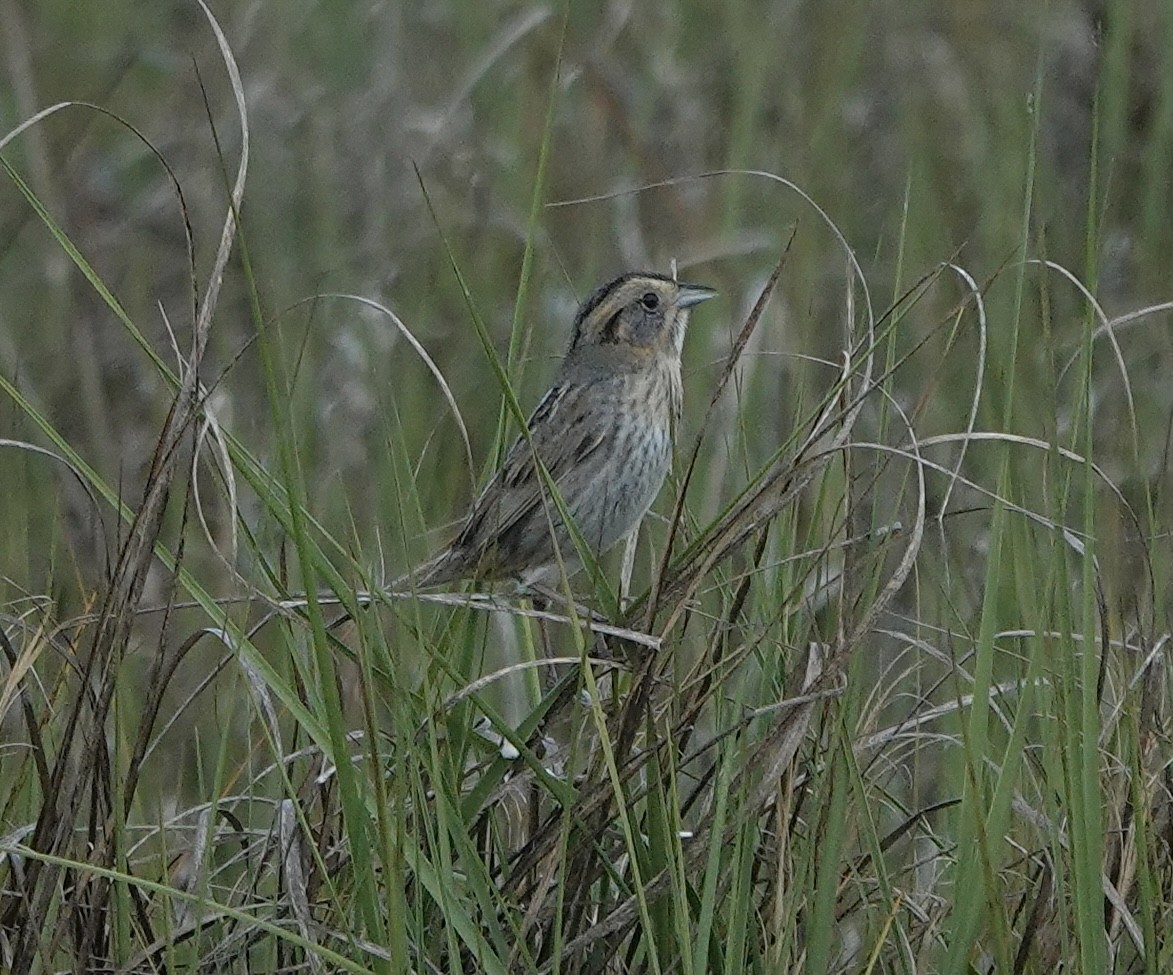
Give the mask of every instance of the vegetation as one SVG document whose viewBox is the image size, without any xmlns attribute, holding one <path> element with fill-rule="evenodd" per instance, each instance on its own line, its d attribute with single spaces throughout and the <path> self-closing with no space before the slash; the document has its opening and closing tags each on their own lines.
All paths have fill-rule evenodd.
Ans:
<svg viewBox="0 0 1173 975">
<path fill-rule="evenodd" d="M 0 949 L 0 971 L 699 972 L 1165 972 L 1173 968 L 1173 891 L 1169 652 L 1171 361 L 1169 258 L 1173 245 L 1173 7 L 1157 1 L 952 4 L 524 4 L 152 3 L 0 2 L 5 50 L 0 120 Z M 673 478 L 641 533 L 630 592 L 620 591 L 619 553 L 541 601 L 508 592 L 388 593 L 383 587 L 440 545 L 553 373 L 578 299 L 615 272 L 670 263 L 723 295 L 696 311 L 686 347 L 686 411 Z"/>
</svg>

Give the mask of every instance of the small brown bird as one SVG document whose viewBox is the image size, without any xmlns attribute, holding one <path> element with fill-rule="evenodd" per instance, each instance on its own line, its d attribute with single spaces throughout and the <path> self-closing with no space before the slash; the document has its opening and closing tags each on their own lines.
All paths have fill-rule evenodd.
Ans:
<svg viewBox="0 0 1173 975">
<path fill-rule="evenodd" d="M 512 578 L 524 587 L 550 582 L 558 577 L 558 555 L 570 573 L 582 566 L 574 542 L 534 462 L 540 457 L 582 539 L 595 554 L 602 554 L 636 527 L 657 496 L 670 467 L 673 439 L 682 404 L 681 352 L 690 310 L 716 293 L 708 287 L 683 284 L 652 272 L 625 273 L 592 293 L 577 312 L 570 347 L 553 384 L 528 421 L 528 436 L 517 439 L 499 470 L 472 505 L 459 533 L 449 546 L 414 572 L 414 586 L 425 587 L 470 578 L 485 580 Z"/>
</svg>

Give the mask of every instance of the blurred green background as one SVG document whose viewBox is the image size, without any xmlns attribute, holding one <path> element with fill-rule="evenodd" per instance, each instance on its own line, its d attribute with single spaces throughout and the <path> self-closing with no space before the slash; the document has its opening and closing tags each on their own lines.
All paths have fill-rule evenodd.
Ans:
<svg viewBox="0 0 1173 975">
<path fill-rule="evenodd" d="M 1143 751 L 1163 717 L 1159 663 L 1167 661 L 1173 346 L 1169 310 L 1138 312 L 1173 297 L 1173 3 L 992 0 L 542 4 L 439 0 L 426 3 L 212 2 L 243 79 L 250 153 L 239 236 L 216 310 L 204 375 L 209 411 L 284 488 L 297 479 L 278 468 L 278 420 L 289 419 L 311 516 L 378 578 L 393 578 L 442 542 L 495 457 L 503 429 L 500 384 L 473 322 L 481 318 L 526 410 L 549 384 L 579 299 L 625 269 L 669 270 L 722 293 L 695 313 L 686 348 L 684 444 L 691 447 L 727 353 L 792 233 L 781 282 L 709 426 L 686 502 L 685 541 L 697 537 L 818 408 L 870 314 L 886 328 L 876 354 L 892 373 L 876 380 L 851 439 L 796 501 L 708 578 L 658 659 L 664 674 L 741 653 L 719 680 L 694 679 L 706 734 L 792 693 L 799 651 L 867 621 L 826 727 L 806 737 L 814 767 L 896 728 L 859 778 L 863 802 L 829 777 L 809 794 L 835 849 L 813 828 L 803 849 L 831 892 L 859 866 L 846 826 L 858 812 L 895 831 L 940 800 L 970 803 L 938 847 L 970 865 L 930 897 L 1003 909 L 1001 862 L 987 876 L 970 839 L 988 826 L 980 770 L 1007 761 L 991 810 L 1032 802 L 1032 814 L 993 829 L 998 856 L 1062 845 L 1072 796 L 1089 799 L 1069 849 L 1089 848 L 1081 917 L 1102 927 L 1100 845 L 1116 821 L 1100 811 L 1095 776 L 1154 762 L 1154 818 L 1167 824 L 1167 753 Z M 8 141 L 0 154 L 18 177 L 0 177 L 0 382 L 0 490 L 0 619 L 29 657 L 44 724 L 54 730 L 73 689 L 53 677 L 91 644 L 84 613 L 99 603 L 125 526 L 58 463 L 22 444 L 49 445 L 38 414 L 132 507 L 138 504 L 174 392 L 19 190 L 21 178 L 173 370 L 190 342 L 195 295 L 203 300 L 242 146 L 241 123 L 214 34 L 196 2 L 0 0 L 0 139 L 44 107 L 80 101 Z M 206 640 L 169 674 L 135 816 L 186 796 L 224 795 L 267 748 L 229 641 Z M 299 588 L 277 502 L 225 488 L 205 440 L 186 519 L 177 487 L 161 542 L 211 594 L 240 601 Z M 396 748 L 449 709 L 449 695 L 518 650 L 520 626 L 427 614 L 411 603 L 385 626 L 378 704 L 399 721 Z M 103 686 L 119 690 L 115 740 L 136 740 L 136 695 L 153 663 L 209 621 L 195 610 L 164 631 L 158 615 L 135 616 L 129 656 L 119 644 Z M 332 656 L 309 657 L 306 632 L 271 626 L 257 641 L 276 663 L 267 685 L 335 720 L 340 711 L 306 673 L 333 689 Z M 925 448 L 928 527 L 911 575 L 880 621 L 867 615 L 908 541 L 917 499 L 901 409 L 920 438 L 956 435 Z M 1056 697 L 1023 707 L 968 753 L 963 696 L 973 692 L 978 730 L 1005 695 L 1050 684 Z M 9 827 L 33 821 L 43 805 L 28 760 L 10 783 Z M 266 393 L 254 299 L 289 383 L 275 404 Z M 667 534 L 663 520 L 649 520 L 636 577 L 646 584 Z M 165 606 L 173 582 L 159 560 L 141 605 Z M 433 360 L 462 413 L 460 422 L 408 336 Z M 955 961 L 965 952 L 977 909 L 958 913 Z M 899 850 L 911 874 L 927 875 L 919 850 Z M 40 624 L 67 632 L 46 658 Z M 897 731 L 934 724 L 907 752 Z M 859 594 L 840 584 L 857 549 Z M 657 690 L 666 714 L 679 702 L 668 678 Z M 1095 459 L 1099 479 L 1060 448 Z M 926 276 L 916 300 L 884 312 Z M 1034 762 L 1016 779 L 1029 731 Z M 825 900 L 825 931 L 842 916 Z M 1015 507 L 991 516 L 993 494 Z M 678 481 L 657 502 L 670 512 Z"/>
<path fill-rule="evenodd" d="M 704 485 L 693 494 L 697 517 L 712 516 L 784 437 L 796 412 L 829 384 L 831 362 L 846 342 L 847 286 L 845 248 L 794 191 L 764 176 L 726 174 L 625 195 L 615 192 L 721 169 L 763 170 L 792 181 L 824 209 L 859 258 L 878 315 L 916 279 L 952 261 L 986 291 L 989 347 L 976 427 L 1005 426 L 1002 397 L 1012 377 L 1026 393 L 1015 402 L 1013 432 L 1074 446 L 1066 362 L 1079 349 L 1090 306 L 1061 275 L 1030 269 L 1020 290 L 1021 256 L 1051 259 L 1085 282 L 1111 316 L 1168 297 L 1173 173 L 1173 13 L 1167 3 L 873 2 L 674 4 L 350 3 L 294 2 L 215 5 L 245 83 L 251 151 L 242 230 L 264 315 L 279 326 L 293 382 L 290 401 L 312 508 L 330 529 L 359 537 L 392 576 L 443 538 L 492 452 L 499 392 L 446 253 L 445 238 L 503 358 L 516 314 L 514 377 L 528 408 L 551 377 L 577 301 L 613 273 L 679 261 L 682 276 L 718 286 L 723 300 L 698 316 L 685 353 L 692 430 L 719 362 L 792 228 L 798 228 L 785 273 L 740 377 L 734 423 L 707 444 Z M 192 319 L 193 278 L 185 248 L 184 215 L 194 231 L 195 280 L 204 288 L 242 138 L 212 32 L 195 3 L 3 2 L 4 63 L 0 131 L 61 100 L 93 102 L 134 126 L 164 156 L 182 188 L 185 212 L 149 148 L 109 117 L 78 107 L 58 113 L 13 141 L 4 153 L 168 362 L 168 322 L 184 348 Z M 0 188 L 0 365 L 21 391 L 125 499 L 137 497 L 168 402 L 164 383 L 8 180 Z M 100 522 L 77 484 L 42 457 L 9 449 L 0 468 L 0 573 L 6 598 L 53 589 L 68 604 L 99 582 L 117 526 Z M 1125 375 L 1102 339 L 1096 341 L 1095 456 L 1128 496 L 1137 499 L 1163 477 L 1173 387 L 1163 378 L 1170 347 L 1167 313 L 1119 329 Z M 951 335 L 940 319 L 966 289 L 951 273 L 898 321 L 893 354 L 914 353 L 892 380 L 899 402 L 917 409 L 920 435 L 964 430 L 978 377 L 979 333 L 970 321 Z M 272 432 L 255 350 L 248 281 L 234 260 L 216 317 L 208 382 L 214 414 L 261 458 L 272 458 Z M 430 374 L 388 318 L 333 292 L 384 302 L 432 355 L 465 414 L 476 470 L 469 470 L 458 427 Z M 546 131 L 550 147 L 533 238 L 533 274 L 518 306 L 522 265 Z M 0 402 L 3 435 L 40 442 L 25 412 L 6 398 Z M 231 515 L 208 491 L 210 536 L 225 549 Z M 419 510 L 402 511 L 396 486 L 405 476 L 419 487 Z M 196 543 L 187 555 L 215 575 L 220 560 Z M 568 206 L 549 204 L 603 193 L 608 199 Z M 980 444 L 969 461 L 983 475 Z"/>
</svg>

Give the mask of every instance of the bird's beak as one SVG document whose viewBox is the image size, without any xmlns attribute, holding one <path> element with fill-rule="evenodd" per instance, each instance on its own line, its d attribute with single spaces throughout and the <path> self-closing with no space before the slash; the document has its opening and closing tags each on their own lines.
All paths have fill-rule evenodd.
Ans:
<svg viewBox="0 0 1173 975">
<path fill-rule="evenodd" d="M 676 302 L 678 308 L 689 308 L 716 296 L 717 292 L 713 289 L 703 285 L 680 284 Z"/>
</svg>

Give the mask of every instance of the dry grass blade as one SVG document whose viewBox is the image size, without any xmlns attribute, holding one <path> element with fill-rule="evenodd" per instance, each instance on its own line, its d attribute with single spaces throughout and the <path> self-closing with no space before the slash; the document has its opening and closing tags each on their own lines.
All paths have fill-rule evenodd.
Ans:
<svg viewBox="0 0 1173 975">
<path fill-rule="evenodd" d="M 860 397 L 838 414 L 833 401 L 815 424 L 811 433 L 792 459 L 784 458 L 777 461 L 757 480 L 752 488 L 711 528 L 678 565 L 669 570 L 662 584 L 661 600 L 673 604 L 668 620 L 660 629 L 667 633 L 683 614 L 689 601 L 712 570 L 754 532 L 769 523 L 774 516 L 801 494 L 825 465 L 848 444 L 853 423 L 861 408 L 864 396 Z M 850 377 L 850 357 L 845 357 L 840 383 L 845 385 Z M 837 424 L 838 428 L 825 447 L 819 445 Z"/>
<path fill-rule="evenodd" d="M 865 404 L 877 388 L 874 378 L 875 320 L 865 282 L 859 277 L 867 302 L 864 334 L 860 340 L 850 340 L 844 353 L 839 378 L 821 413 L 812 424 L 809 434 L 791 458 L 780 458 L 756 479 L 750 489 L 715 525 L 711 526 L 680 563 L 662 575 L 660 597 L 673 605 L 662 631 L 666 633 L 676 624 L 704 579 L 751 534 L 767 525 L 780 511 L 800 495 L 830 459 L 849 446 L 855 425 Z M 796 188 L 828 223 L 845 248 L 848 260 L 847 319 L 850 334 L 854 320 L 854 283 L 859 270 L 853 253 L 826 214 Z M 855 393 L 851 392 L 857 357 L 861 363 Z"/>
<path fill-rule="evenodd" d="M 536 7 L 518 15 L 503 27 L 484 52 L 468 70 L 446 107 L 441 110 L 434 125 L 435 134 L 429 142 L 420 160 L 420 164 L 425 164 L 443 142 L 448 133 L 450 120 L 469 98 L 478 85 L 494 66 L 501 62 L 504 56 L 521 41 L 552 16 L 552 11 L 544 7 Z"/>
<path fill-rule="evenodd" d="M 756 300 L 732 347 L 713 391 L 685 469 L 670 522 L 669 532 L 646 612 L 644 628 L 649 630 L 658 611 L 661 580 L 665 577 L 675 538 L 683 519 L 685 499 L 700 456 L 701 448 L 715 409 L 734 373 L 744 351 L 755 332 L 781 276 L 797 231 L 796 226 L 791 232 L 779 258 Z"/>
<path fill-rule="evenodd" d="M 335 298 L 354 302 L 377 311 L 391 320 L 398 331 L 405 339 L 436 381 L 457 425 L 464 451 L 470 488 L 474 493 L 476 488 L 474 459 L 467 427 L 454 394 L 444 374 L 416 336 L 400 317 L 383 304 L 358 295 L 337 293 L 330 293 L 317 296 L 306 301 L 312 301 L 318 298 Z"/>
<path fill-rule="evenodd" d="M 95 689 L 97 700 L 87 715 L 88 694 L 77 694 L 64 725 L 60 748 L 52 769 L 48 801 L 42 806 L 29 847 L 49 855 L 68 851 L 73 827 L 91 790 L 105 797 L 91 806 L 91 829 L 101 837 L 92 855 L 99 863 L 110 863 L 112 838 L 97 818 L 113 812 L 105 729 L 119 669 L 131 632 L 182 455 L 182 444 L 198 418 L 199 376 L 224 271 L 235 235 L 236 214 L 242 200 L 247 161 L 247 123 L 242 84 L 226 41 L 210 12 L 204 8 L 218 40 L 232 82 L 244 134 L 239 169 L 205 300 L 194 321 L 191 346 L 182 376 L 153 453 L 140 504 L 116 558 L 92 636 L 80 679 Z M 25 932 L 13 949 L 14 972 L 28 971 L 46 947 L 66 935 L 62 925 L 50 926 L 47 911 L 58 890 L 60 868 L 38 858 L 30 863 L 22 896 L 11 903 L 3 924 L 7 929 Z M 89 916 L 76 947 L 80 958 L 97 959 L 105 954 L 104 916 L 109 884 L 103 880 L 92 885 L 87 896 Z"/>
<path fill-rule="evenodd" d="M 755 818 L 777 788 L 780 771 L 792 761 L 805 736 L 816 705 L 826 698 L 831 676 L 824 670 L 820 648 L 811 646 L 803 690 L 798 701 L 783 709 L 778 725 L 759 747 L 756 755 L 767 760 L 762 764 L 755 762 L 740 775 L 736 788 L 746 788 L 748 778 L 755 780 L 754 801 L 746 805 L 743 818 Z M 632 895 L 601 916 L 596 916 L 588 929 L 564 943 L 558 964 L 581 955 L 601 942 L 617 944 L 640 919 L 641 901 L 650 902 L 667 891 L 672 883 L 672 872 L 666 868 L 647 881 L 640 892 Z M 691 839 L 685 853 L 685 869 L 690 874 L 701 870 L 710 854 L 708 831 L 700 830 Z M 725 835 L 730 842 L 743 824 L 736 822 L 727 827 Z M 556 962 L 551 960 L 538 971 L 546 975 L 554 970 Z"/>
<path fill-rule="evenodd" d="M 112 559 L 108 547 L 105 543 L 108 537 L 104 522 L 103 509 L 88 479 L 70 460 L 56 452 L 32 443 L 4 438 L 0 438 L 0 448 L 10 447 L 38 454 L 51 459 L 65 466 L 89 501 L 94 518 L 98 520 L 99 534 L 103 541 L 103 552 L 107 572 Z"/>
<path fill-rule="evenodd" d="M 46 793 L 51 786 L 51 774 L 47 762 L 47 754 L 36 711 L 27 687 L 23 686 L 24 675 L 31 670 L 43 647 L 50 643 L 45 636 L 43 626 L 38 626 L 35 632 L 24 641 L 27 645 L 23 652 L 18 652 L 4 630 L 0 628 L 0 648 L 8 665 L 9 674 L 0 693 L 0 722 L 4 721 L 13 697 L 20 695 L 22 711 L 40 786 Z M 0 616 L 0 621 L 7 622 Z"/>
<path fill-rule="evenodd" d="M 388 599 L 411 600 L 489 613 L 504 613 L 520 618 L 538 620 L 581 627 L 591 632 L 620 640 L 655 651 L 661 647 L 662 642 L 659 637 L 636 629 L 611 623 L 586 606 L 575 605 L 573 614 L 564 614 L 508 601 L 491 593 L 421 593 L 385 591 L 373 592 L 357 591 L 355 595 L 360 604 L 365 605 Z M 296 598 L 282 601 L 276 605 L 278 610 L 284 612 L 302 609 L 306 606 L 306 598 Z M 318 597 L 321 606 L 341 605 L 339 598 L 323 594 Z M 345 622 L 350 617 L 344 617 L 333 625 Z"/>
<path fill-rule="evenodd" d="M 593 17 L 537 4 L 319 5 L 240 4 L 196 33 L 116 0 L 97 14 L 69 0 L 0 1 L 15 129 L 0 131 L 0 256 L 0 625 L 0 972 L 314 971 L 593 975 L 1103 971 L 1164 972 L 1172 898 L 1169 712 L 1173 441 L 1167 385 L 1173 139 L 1161 39 L 1173 22 L 1133 14 L 1127 0 L 1049 4 L 1046 23 L 1006 0 L 997 32 L 912 15 L 893 25 L 859 5 L 683 5 L 673 16 L 624 0 Z M 494 468 L 564 343 L 577 287 L 601 272 L 665 264 L 721 291 L 686 338 L 671 499 L 660 492 L 648 532 L 556 591 L 413 591 L 401 574 L 481 478 L 474 443 Z M 476 409 L 487 376 L 505 406 Z M 567 513 L 560 492 L 547 483 L 548 516 Z M 597 188 L 592 205 L 545 204 Z M 98 105 L 57 101 L 68 90 L 92 92 Z M 777 173 L 735 168 L 769 158 Z"/>
<path fill-rule="evenodd" d="M 482 692 L 496 683 L 517 674 L 536 669 L 582 664 L 604 668 L 621 668 L 625 665 L 620 662 L 600 657 L 556 656 L 525 661 L 499 668 L 471 682 L 444 700 L 437 709 L 437 713 L 443 713 L 451 710 L 459 703 Z M 434 720 L 434 716 L 429 716 L 428 721 Z"/>
</svg>

